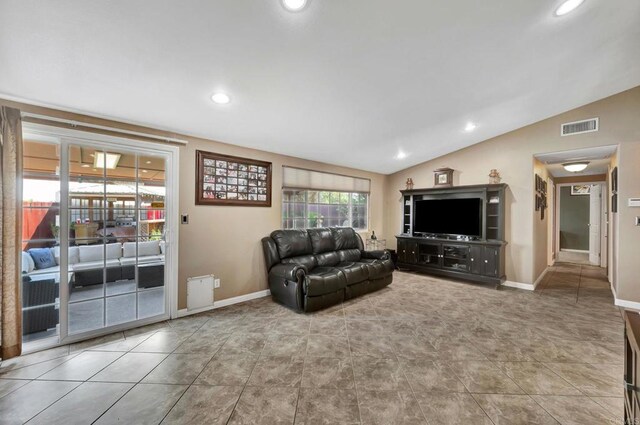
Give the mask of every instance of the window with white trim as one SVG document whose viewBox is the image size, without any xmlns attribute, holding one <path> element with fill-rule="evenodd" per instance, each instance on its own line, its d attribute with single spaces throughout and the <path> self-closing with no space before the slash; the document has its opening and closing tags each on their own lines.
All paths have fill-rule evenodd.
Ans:
<svg viewBox="0 0 640 425">
<path fill-rule="evenodd" d="M 368 208 L 370 180 L 366 179 L 295 168 L 284 166 L 283 171 L 282 210 L 282 228 L 286 229 L 313 228 L 335 226 L 346 226 L 361 230 L 368 229 Z"/>
</svg>

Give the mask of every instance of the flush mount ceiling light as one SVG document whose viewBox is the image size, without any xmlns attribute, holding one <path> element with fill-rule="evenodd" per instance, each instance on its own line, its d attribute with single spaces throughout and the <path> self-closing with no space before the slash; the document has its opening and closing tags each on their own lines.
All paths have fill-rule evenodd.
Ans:
<svg viewBox="0 0 640 425">
<path fill-rule="evenodd" d="M 468 122 L 465 127 L 464 130 L 467 132 L 471 132 L 476 129 L 477 125 L 472 122 Z"/>
<path fill-rule="evenodd" d="M 307 3 L 307 0 L 282 0 L 282 3 L 285 9 L 292 12 L 297 12 L 303 10 Z"/>
<path fill-rule="evenodd" d="M 584 1 L 585 0 L 567 0 L 561 4 L 556 10 L 555 12 L 555 16 L 559 16 L 557 17 L 563 16 L 569 13 L 574 10 L 581 5 Z"/>
<path fill-rule="evenodd" d="M 82 164 L 81 167 L 84 168 L 88 168 L 91 166 L 88 164 Z"/>
<path fill-rule="evenodd" d="M 586 169 L 589 163 L 588 161 L 579 161 L 581 162 L 576 162 L 566 163 L 562 164 L 565 170 L 571 172 L 575 173 L 580 172 Z"/>
<path fill-rule="evenodd" d="M 96 152 L 94 158 L 94 168 L 101 168 L 114 169 L 116 168 L 121 157 L 121 155 L 119 154 L 110 153 Z M 105 154 L 106 156 L 106 164 L 105 161 Z"/>
<path fill-rule="evenodd" d="M 223 93 L 216 93 L 211 96 L 212 101 L 217 104 L 226 104 L 230 103 L 230 98 L 227 94 Z"/>
<path fill-rule="evenodd" d="M 407 157 L 407 154 L 405 152 L 401 151 L 399 151 L 396 156 L 395 158 L 398 159 L 403 159 Z"/>
</svg>

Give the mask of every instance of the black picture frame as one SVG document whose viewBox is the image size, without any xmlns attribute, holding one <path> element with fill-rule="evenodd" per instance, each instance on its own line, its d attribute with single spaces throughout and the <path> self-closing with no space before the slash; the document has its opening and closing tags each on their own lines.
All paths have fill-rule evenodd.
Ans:
<svg viewBox="0 0 640 425">
<path fill-rule="evenodd" d="M 539 211 L 541 206 L 541 197 L 538 195 L 536 195 L 535 198 L 535 211 Z"/>
<path fill-rule="evenodd" d="M 618 187 L 618 167 L 614 167 L 612 171 L 611 172 L 611 190 L 613 194 L 617 193 Z"/>
<path fill-rule="evenodd" d="M 611 209 L 612 213 L 617 213 L 618 211 L 618 194 L 616 193 L 614 193 L 611 198 L 611 204 L 612 202 Z"/>
</svg>

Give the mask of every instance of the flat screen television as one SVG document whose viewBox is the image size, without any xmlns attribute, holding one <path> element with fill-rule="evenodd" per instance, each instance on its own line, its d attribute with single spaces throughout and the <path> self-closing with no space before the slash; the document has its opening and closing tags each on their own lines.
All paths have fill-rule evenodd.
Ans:
<svg viewBox="0 0 640 425">
<path fill-rule="evenodd" d="M 455 199 L 433 199 L 419 200 L 415 202 L 414 221 L 413 232 L 446 235 L 462 235 L 472 237 L 482 237 L 482 199 L 478 198 L 457 198 Z"/>
</svg>

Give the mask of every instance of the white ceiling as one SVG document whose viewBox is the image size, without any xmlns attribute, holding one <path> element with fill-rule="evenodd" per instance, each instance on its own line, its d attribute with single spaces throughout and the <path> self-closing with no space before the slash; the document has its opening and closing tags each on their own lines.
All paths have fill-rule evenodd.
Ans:
<svg viewBox="0 0 640 425">
<path fill-rule="evenodd" d="M 239 145 L 388 174 L 619 92 L 640 85 L 640 3 L 636 0 L 587 0 L 579 9 L 561 19 L 552 15 L 560 0 L 458 1 L 429 2 L 421 0 L 312 0 L 302 13 L 285 12 L 278 0 L 156 0 L 70 1 L 0 0 L 0 96 L 162 128 Z M 213 104 L 209 98 L 216 89 L 229 92 L 233 103 L 223 106 Z M 479 125 L 471 134 L 462 131 L 468 120 Z M 408 154 L 402 161 L 394 158 L 400 149 Z"/>
<path fill-rule="evenodd" d="M 549 172 L 553 177 L 563 177 L 593 175 L 607 174 L 611 159 L 618 147 L 614 145 L 607 146 L 595 147 L 564 151 L 540 154 L 534 155 L 537 159 L 546 164 Z M 586 169 L 580 172 L 576 173 L 565 170 L 562 164 L 576 161 L 587 161 L 589 164 Z"/>
</svg>

